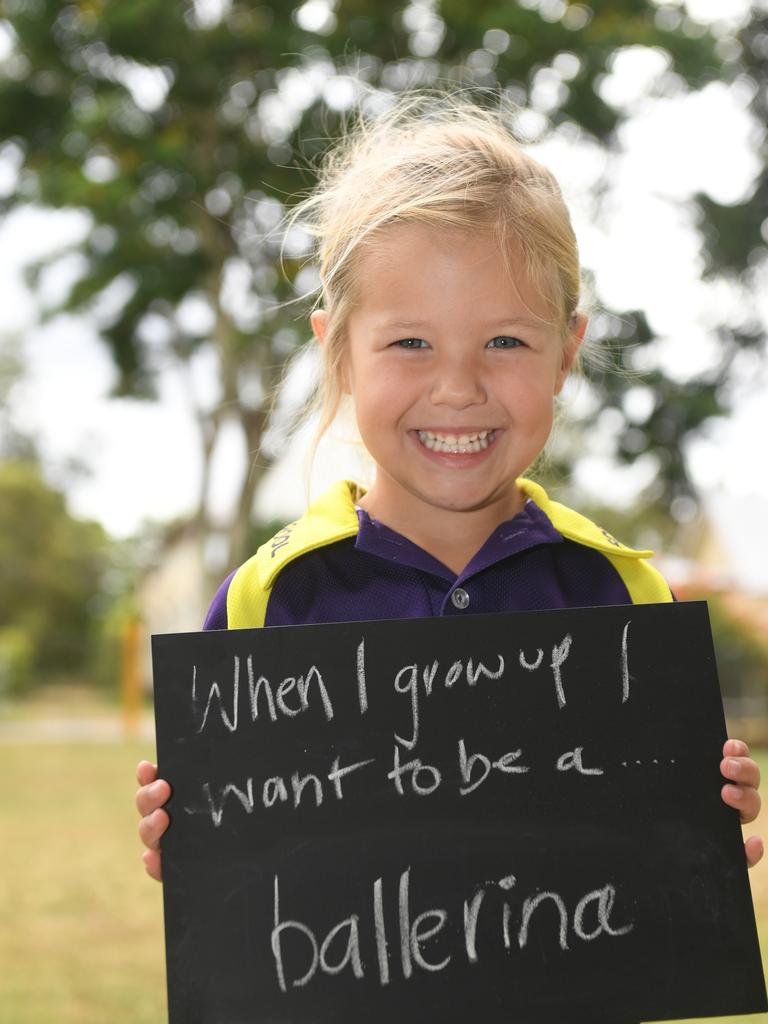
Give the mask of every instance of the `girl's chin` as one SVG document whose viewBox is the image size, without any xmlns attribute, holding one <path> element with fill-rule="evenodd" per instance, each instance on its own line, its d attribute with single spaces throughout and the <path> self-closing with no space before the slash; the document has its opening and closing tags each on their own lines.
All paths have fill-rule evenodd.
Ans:
<svg viewBox="0 0 768 1024">
<path fill-rule="evenodd" d="M 416 487 L 408 487 L 410 498 L 415 498 L 424 508 L 424 514 L 435 514 L 443 513 L 477 514 L 485 519 L 493 509 L 492 516 L 500 522 L 513 518 L 524 506 L 525 498 L 513 483 L 511 487 L 494 488 L 487 482 L 482 485 L 474 486 L 468 485 L 468 480 L 457 481 L 453 487 L 447 482 L 443 487 L 438 480 L 434 486 L 429 486 L 430 480 L 426 477 L 419 479 Z"/>
</svg>

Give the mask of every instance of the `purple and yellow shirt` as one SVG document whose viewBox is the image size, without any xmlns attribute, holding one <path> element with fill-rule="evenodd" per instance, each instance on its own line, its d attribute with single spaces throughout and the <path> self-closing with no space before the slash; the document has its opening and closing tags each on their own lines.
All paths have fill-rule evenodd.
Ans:
<svg viewBox="0 0 768 1024">
<path fill-rule="evenodd" d="M 516 482 L 527 499 L 522 512 L 498 526 L 458 576 L 418 545 L 371 517 L 354 503 L 365 493 L 352 482 L 340 481 L 313 504 L 301 518 L 285 527 L 224 581 L 213 599 L 203 629 L 216 629 L 446 615 L 669 601 L 674 598 L 662 576 L 647 561 L 653 552 L 629 549 L 585 517 L 552 500 L 539 485 L 522 478 Z"/>
</svg>

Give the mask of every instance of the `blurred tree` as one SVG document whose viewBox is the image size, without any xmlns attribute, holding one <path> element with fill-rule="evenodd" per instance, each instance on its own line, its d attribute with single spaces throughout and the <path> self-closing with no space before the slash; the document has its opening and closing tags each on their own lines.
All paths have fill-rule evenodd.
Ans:
<svg viewBox="0 0 768 1024">
<path fill-rule="evenodd" d="M 764 264 L 765 248 L 768 243 L 768 226 L 766 219 L 768 208 L 768 137 L 764 128 L 768 123 L 768 7 L 755 3 L 750 19 L 731 42 L 734 57 L 738 57 L 740 72 L 738 79 L 743 95 L 759 129 L 756 147 L 761 158 L 761 168 L 751 195 L 742 202 L 729 206 L 717 202 L 702 193 L 696 197 L 701 212 L 707 260 L 705 272 L 710 277 L 726 274 L 733 276 L 747 275 L 747 285 L 755 284 L 756 271 Z M 742 344 L 751 345 L 758 340 L 760 332 L 756 325 L 753 330 L 745 329 Z"/>
<path fill-rule="evenodd" d="M 736 617 L 729 609 L 726 601 L 716 594 L 686 594 L 686 599 L 707 599 L 709 608 L 710 618 L 717 659 L 718 672 L 722 694 L 731 709 L 729 713 L 737 715 L 764 714 L 768 700 L 768 645 L 765 638 Z"/>
<path fill-rule="evenodd" d="M 8 459 L 0 463 L 0 581 L 0 682 L 6 690 L 18 690 L 35 683 L 88 674 L 102 618 L 113 597 L 115 572 L 110 541 L 100 524 L 76 520 L 67 510 L 64 496 L 46 483 L 36 462 Z"/>
<path fill-rule="evenodd" d="M 22 433 L 14 423 L 9 413 L 9 401 L 12 390 L 22 378 L 24 371 L 20 339 L 13 335 L 2 335 L 0 339 L 0 459 L 10 458 L 34 460 L 37 456 L 34 439 Z"/>
<path fill-rule="evenodd" d="M 553 131 L 614 148 L 625 111 L 602 98 L 617 57 L 630 47 L 653 48 L 669 65 L 653 86 L 659 96 L 742 74 L 739 59 L 716 36 L 686 15 L 681 2 L 619 0 L 572 3 L 565 0 L 410 0 L 312 0 L 284 2 L 117 0 L 0 0 L 8 51 L 0 69 L 0 131 L 5 159 L 18 168 L 17 183 L 1 204 L 4 211 L 26 202 L 84 209 L 92 225 L 81 245 L 82 275 L 65 301 L 51 311 L 93 309 L 120 373 L 116 393 L 154 397 L 158 371 L 173 365 L 190 374 L 189 394 L 195 404 L 204 468 L 198 516 L 204 531 L 226 533 L 230 548 L 222 561 L 232 566 L 242 560 L 255 489 L 275 453 L 261 444 L 269 418 L 268 397 L 290 355 L 309 332 L 296 326 L 294 307 L 279 305 L 308 292 L 315 280 L 302 265 L 306 239 L 288 238 L 283 277 L 276 265 L 281 241 L 272 231 L 297 192 L 311 185 L 311 164 L 356 97 L 373 113 L 390 92 L 420 86 L 480 87 L 486 102 L 512 101 L 532 113 L 520 131 L 532 142 Z M 628 378 L 608 375 L 601 383 L 613 411 L 616 454 L 627 463 L 649 452 L 660 468 L 655 497 L 669 499 L 690 489 L 680 443 L 722 407 L 724 383 L 735 347 L 756 344 L 757 336 L 724 328 L 722 370 L 682 386 L 654 370 L 646 381 L 653 399 L 646 414 L 629 417 L 624 409 Z M 234 423 L 240 431 L 247 459 L 230 523 L 216 522 L 211 510 L 211 464 L 224 429 Z M 596 317 L 595 333 L 614 344 L 615 363 L 625 365 L 631 347 L 646 346 L 654 336 L 641 312 Z M 195 373 L 203 367 L 214 394 L 195 395 Z M 702 215 L 729 221 L 730 211 L 702 206 Z"/>
</svg>

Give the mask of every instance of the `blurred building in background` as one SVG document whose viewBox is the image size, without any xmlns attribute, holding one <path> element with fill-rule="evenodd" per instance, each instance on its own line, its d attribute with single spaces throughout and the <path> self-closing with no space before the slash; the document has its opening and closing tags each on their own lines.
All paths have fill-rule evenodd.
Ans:
<svg viewBox="0 0 768 1024">
<path fill-rule="evenodd" d="M 683 600 L 705 599 L 709 603 L 725 711 L 734 731 L 751 741 L 768 742 L 768 548 L 764 527 L 768 519 L 768 502 L 757 496 L 739 501 L 716 493 L 703 498 L 701 515 L 679 533 L 678 555 L 659 558 L 659 566 L 671 582 L 676 596 Z"/>
</svg>

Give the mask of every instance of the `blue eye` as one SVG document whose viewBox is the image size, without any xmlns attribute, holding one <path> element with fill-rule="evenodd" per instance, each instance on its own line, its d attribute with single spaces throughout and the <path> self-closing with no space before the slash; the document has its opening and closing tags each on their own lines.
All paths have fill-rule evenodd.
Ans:
<svg viewBox="0 0 768 1024">
<path fill-rule="evenodd" d="M 413 338 L 405 338 L 397 341 L 394 345 L 407 349 L 415 349 L 425 347 L 427 347 L 427 343 L 423 339 Z"/>
<path fill-rule="evenodd" d="M 497 336 L 488 343 L 488 348 L 509 349 L 524 346 L 525 343 L 520 339 L 512 336 Z"/>
</svg>

